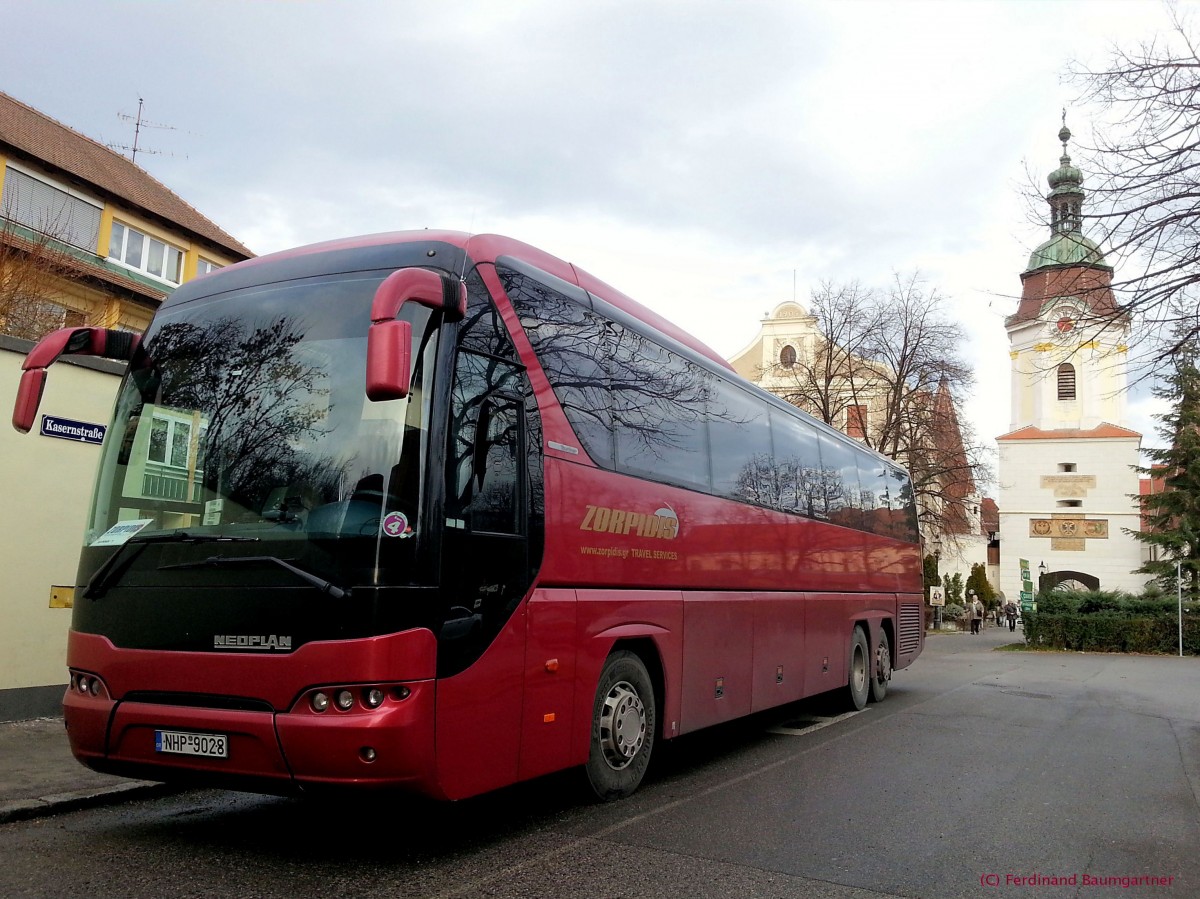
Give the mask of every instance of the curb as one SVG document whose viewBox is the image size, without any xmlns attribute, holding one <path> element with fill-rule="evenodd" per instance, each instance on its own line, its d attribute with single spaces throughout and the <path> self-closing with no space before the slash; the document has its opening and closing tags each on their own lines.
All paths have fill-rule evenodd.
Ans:
<svg viewBox="0 0 1200 899">
<path fill-rule="evenodd" d="M 92 808 L 140 798 L 145 798 L 175 791 L 179 788 L 162 783 L 147 781 L 134 781 L 126 784 L 51 794 L 33 799 L 13 800 L 0 803 L 0 824 L 29 820 L 86 808 Z"/>
</svg>

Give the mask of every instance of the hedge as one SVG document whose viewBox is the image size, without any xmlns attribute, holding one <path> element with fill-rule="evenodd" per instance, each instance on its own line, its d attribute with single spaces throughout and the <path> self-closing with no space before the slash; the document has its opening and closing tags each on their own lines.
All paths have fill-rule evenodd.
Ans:
<svg viewBox="0 0 1200 899">
<path fill-rule="evenodd" d="M 1092 652 L 1120 652 L 1173 655 L 1179 653 L 1179 621 L 1177 600 L 1158 597 L 1131 597 L 1099 592 L 1055 592 L 1039 595 L 1037 611 L 1026 611 L 1021 614 L 1026 644 L 1033 647 Z M 1200 655 L 1200 614 L 1189 607 L 1183 615 L 1183 650 L 1185 654 Z"/>
</svg>

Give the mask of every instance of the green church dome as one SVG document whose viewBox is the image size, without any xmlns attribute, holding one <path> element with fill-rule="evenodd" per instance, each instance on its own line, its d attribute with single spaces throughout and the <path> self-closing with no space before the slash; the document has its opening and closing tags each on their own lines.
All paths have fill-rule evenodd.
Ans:
<svg viewBox="0 0 1200 899">
<path fill-rule="evenodd" d="M 1097 243 L 1078 231 L 1063 231 L 1055 234 L 1031 253 L 1026 271 L 1032 271 L 1046 266 L 1073 265 L 1108 266 L 1102 250 Z"/>
</svg>

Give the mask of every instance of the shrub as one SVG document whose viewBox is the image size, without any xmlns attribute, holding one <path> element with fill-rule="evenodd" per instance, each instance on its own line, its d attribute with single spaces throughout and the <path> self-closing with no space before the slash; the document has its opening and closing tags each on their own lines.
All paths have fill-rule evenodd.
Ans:
<svg viewBox="0 0 1200 899">
<path fill-rule="evenodd" d="M 1038 610 L 1023 613 L 1024 634 L 1027 645 L 1076 651 L 1154 653 L 1177 653 L 1179 649 L 1179 625 L 1177 600 L 1164 595 L 1159 591 L 1148 591 L 1139 597 L 1108 591 L 1055 591 L 1041 594 L 1038 599 Z M 1200 614 L 1184 612 L 1184 653 L 1200 654 Z"/>
</svg>

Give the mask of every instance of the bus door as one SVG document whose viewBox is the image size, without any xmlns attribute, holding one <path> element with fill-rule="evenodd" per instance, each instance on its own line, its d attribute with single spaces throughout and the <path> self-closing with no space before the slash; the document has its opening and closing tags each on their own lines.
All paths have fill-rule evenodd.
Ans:
<svg viewBox="0 0 1200 899">
<path fill-rule="evenodd" d="M 439 781 L 451 799 L 514 782 L 518 772 L 525 632 L 521 602 L 531 583 L 528 536 L 525 405 L 519 395 L 493 389 L 513 375 L 525 376 L 523 370 L 463 350 L 456 367 L 447 444 L 445 514 L 442 543 L 441 586 L 444 619 L 438 637 L 438 667 L 437 734 Z"/>
<path fill-rule="evenodd" d="M 482 397 L 471 420 L 462 420 L 448 479 L 442 577 L 443 593 L 448 608 L 441 636 L 439 674 L 454 674 L 474 664 L 502 630 L 529 587 L 523 466 L 525 435 L 523 403 L 517 398 L 496 393 Z"/>
</svg>

